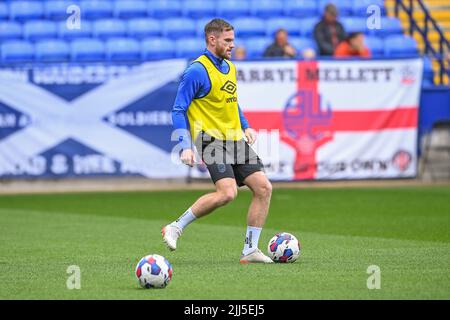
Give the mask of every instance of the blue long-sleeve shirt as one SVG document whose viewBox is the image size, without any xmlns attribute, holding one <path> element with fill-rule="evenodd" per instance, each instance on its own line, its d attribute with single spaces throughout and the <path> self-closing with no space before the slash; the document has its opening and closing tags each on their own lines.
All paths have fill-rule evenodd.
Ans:
<svg viewBox="0 0 450 320">
<path fill-rule="evenodd" d="M 194 98 L 201 98 L 207 95 L 212 87 L 206 70 L 202 64 L 198 62 L 194 62 L 187 68 L 182 76 L 172 111 L 172 121 L 175 130 L 180 129 L 179 140 L 183 149 L 191 148 L 191 141 L 189 133 L 189 125 L 187 113 L 189 106 Z M 221 59 L 213 55 L 210 51 L 206 49 L 204 54 L 208 56 L 218 69 L 223 73 L 228 73 L 229 69 L 229 65 Z M 242 129 L 244 130 L 249 128 L 249 124 L 240 107 L 238 106 L 240 120 Z"/>
</svg>

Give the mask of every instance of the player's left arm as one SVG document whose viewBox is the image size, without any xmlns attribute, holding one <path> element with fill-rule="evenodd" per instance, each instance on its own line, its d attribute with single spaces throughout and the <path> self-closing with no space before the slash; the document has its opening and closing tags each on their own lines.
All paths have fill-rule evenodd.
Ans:
<svg viewBox="0 0 450 320">
<path fill-rule="evenodd" d="M 251 145 L 256 141 L 257 135 L 255 130 L 251 128 L 248 121 L 243 113 L 243 112 L 239 105 L 238 106 L 239 116 L 241 124 L 241 127 L 244 132 L 246 138 L 248 143 Z"/>
</svg>

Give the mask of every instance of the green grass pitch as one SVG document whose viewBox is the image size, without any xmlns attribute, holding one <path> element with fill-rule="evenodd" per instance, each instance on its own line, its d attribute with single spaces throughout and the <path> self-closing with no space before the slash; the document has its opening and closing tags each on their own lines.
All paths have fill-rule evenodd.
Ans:
<svg viewBox="0 0 450 320">
<path fill-rule="evenodd" d="M 243 190 L 233 203 L 190 225 L 181 238 L 176 252 L 169 252 L 161 241 L 160 228 L 177 217 L 204 191 L 51 194 L 41 195 L 0 195 L 0 299 L 450 299 L 450 187 L 441 187 L 275 189 L 273 195 L 269 217 L 260 240 L 261 250 L 266 251 L 268 240 L 278 231 L 291 232 L 300 239 L 302 246 L 301 258 L 292 264 L 254 265 L 240 265 L 239 258 L 244 239 L 246 224 L 246 213 L 251 197 L 250 192 Z M 173 280 L 166 289 L 147 290 L 139 288 L 134 272 L 136 263 L 143 256 L 152 253 L 162 254 L 172 263 L 174 270 Z M 81 271 L 81 290 L 69 290 L 66 286 L 69 265 L 78 265 Z M 375 264 L 381 269 L 381 289 L 367 289 L 367 267 Z"/>
</svg>

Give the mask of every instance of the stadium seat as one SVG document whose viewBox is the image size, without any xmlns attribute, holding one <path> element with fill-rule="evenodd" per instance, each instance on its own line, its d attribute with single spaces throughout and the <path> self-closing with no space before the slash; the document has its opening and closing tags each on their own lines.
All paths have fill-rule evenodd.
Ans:
<svg viewBox="0 0 450 320">
<path fill-rule="evenodd" d="M 285 1 L 285 9 L 284 13 L 286 16 L 299 17 L 308 17 L 317 16 L 318 14 L 318 9 L 316 0 L 293 0 L 289 1 Z"/>
<path fill-rule="evenodd" d="M 262 19 L 254 17 L 246 17 L 244 18 L 238 18 L 232 21 L 232 25 L 233 25 L 235 29 L 235 33 L 236 37 L 241 38 L 262 36 L 266 35 L 266 28 L 265 21 Z"/>
<path fill-rule="evenodd" d="M 152 38 L 144 39 L 141 43 L 141 53 L 142 59 L 146 60 L 165 59 L 175 58 L 175 46 L 174 42 L 168 39 L 164 38 L 158 38 L 154 37 L 156 38 Z"/>
<path fill-rule="evenodd" d="M 85 0 L 80 2 L 80 7 L 82 18 L 90 19 L 94 20 L 95 19 L 101 19 L 108 18 L 112 17 L 114 9 L 112 1 L 100 0 Z"/>
<path fill-rule="evenodd" d="M 152 0 L 148 2 L 148 14 L 152 17 L 156 19 L 162 19 L 178 17 L 182 16 L 182 7 L 180 1 L 170 0 Z"/>
<path fill-rule="evenodd" d="M 67 9 L 72 5 L 78 5 L 78 1 L 62 0 L 55 0 L 51 1 L 46 1 L 44 6 L 45 10 L 45 15 L 46 19 L 57 20 L 67 19 L 71 14 L 72 13 L 67 13 Z"/>
<path fill-rule="evenodd" d="M 273 42 L 273 38 L 263 37 L 259 37 L 255 38 L 250 38 L 248 39 L 244 42 L 247 53 L 247 57 L 250 59 L 255 58 L 262 58 L 264 52 L 269 45 Z"/>
<path fill-rule="evenodd" d="M 35 44 L 35 56 L 37 61 L 70 61 L 70 46 L 63 40 L 52 39 L 50 40 L 46 40 L 40 41 Z"/>
<path fill-rule="evenodd" d="M 184 16 L 192 18 L 198 18 L 214 16 L 216 12 L 216 6 L 214 2 L 213 1 L 195 0 L 188 0 L 183 2 L 182 8 Z"/>
<path fill-rule="evenodd" d="M 313 49 L 316 53 L 317 51 L 317 46 L 315 41 L 309 38 L 301 37 L 289 37 L 288 42 L 296 49 L 298 56 L 303 50 L 308 49 Z"/>
<path fill-rule="evenodd" d="M 114 37 L 121 37 L 126 36 L 127 32 L 127 28 L 126 24 L 123 20 L 111 18 L 112 19 L 100 19 L 93 22 L 93 32 L 94 36 L 103 39 Z"/>
<path fill-rule="evenodd" d="M 425 86 L 435 85 L 434 84 L 434 73 L 431 59 L 429 57 L 425 56 L 423 56 L 423 61 L 424 65 L 423 72 L 423 81 L 422 85 Z"/>
<path fill-rule="evenodd" d="M 72 29 L 67 27 L 67 21 L 63 21 L 58 23 L 58 36 L 63 39 L 70 40 L 80 38 L 87 38 L 92 36 L 92 22 L 90 21 L 81 20 L 80 28 L 78 29 L 74 28 Z"/>
<path fill-rule="evenodd" d="M 276 18 L 273 18 L 267 21 L 266 26 L 266 35 L 272 37 L 276 32 L 276 31 L 282 28 L 286 30 L 290 36 L 299 36 L 300 34 L 300 20 L 296 18 L 284 17 L 280 17 Z"/>
<path fill-rule="evenodd" d="M 195 37 L 196 38 L 177 39 L 175 45 L 176 53 L 176 57 L 181 58 L 187 58 L 192 59 L 196 58 L 201 55 L 204 51 L 206 46 L 205 40 L 203 38 L 199 38 Z"/>
<path fill-rule="evenodd" d="M 34 46 L 30 42 L 21 40 L 13 40 L 6 42 L 2 43 L 0 47 L 0 53 L 1 61 L 6 63 L 7 62 L 21 62 L 32 61 L 34 58 Z"/>
<path fill-rule="evenodd" d="M 370 50 L 373 58 L 374 57 L 379 57 L 384 55 L 384 42 L 381 38 L 373 36 L 365 36 L 365 44 Z"/>
<path fill-rule="evenodd" d="M 132 60 L 133 61 L 140 60 L 141 54 L 140 44 L 137 40 L 128 38 L 111 38 L 106 43 L 107 59 L 115 61 L 128 61 Z"/>
<path fill-rule="evenodd" d="M 21 21 L 36 19 L 40 19 L 44 17 L 44 7 L 42 3 L 37 1 L 14 1 L 10 3 L 10 18 L 14 20 Z"/>
<path fill-rule="evenodd" d="M 184 38 L 185 37 L 191 37 L 195 36 L 196 32 L 196 26 L 194 20 L 186 18 L 170 18 L 162 21 L 163 36 L 173 39 Z"/>
<path fill-rule="evenodd" d="M 9 9 L 7 3 L 0 2 L 0 20 L 7 20 L 9 17 Z"/>
<path fill-rule="evenodd" d="M 162 32 L 161 24 L 159 20 L 154 19 L 150 18 L 136 18 L 134 19 L 130 19 L 127 23 L 128 36 L 136 38 L 143 38 L 155 36 L 161 36 Z"/>
<path fill-rule="evenodd" d="M 367 20 L 366 18 L 354 17 L 343 17 L 340 21 L 342 24 L 346 33 L 348 34 L 354 32 L 358 32 L 367 33 L 368 31 L 367 24 Z"/>
<path fill-rule="evenodd" d="M 0 42 L 3 41 L 11 39 L 18 39 L 22 38 L 22 26 L 21 24 L 17 22 L 7 21 L 0 21 Z"/>
<path fill-rule="evenodd" d="M 338 9 L 338 13 L 340 17 L 344 16 L 348 16 L 352 14 L 353 10 L 353 1 L 351 0 L 320 0 L 318 4 L 318 8 L 320 16 L 321 15 L 323 15 L 325 7 L 327 4 L 331 3 L 335 4 Z"/>
<path fill-rule="evenodd" d="M 237 0 L 223 0 L 217 3 L 217 15 L 220 17 L 227 19 L 240 17 L 244 16 L 248 16 L 250 13 L 250 6 L 249 2 Z"/>
<path fill-rule="evenodd" d="M 300 32 L 301 35 L 305 37 L 313 37 L 314 29 L 316 25 L 320 20 L 320 18 L 318 17 L 310 17 L 312 18 L 307 18 L 300 20 L 299 26 Z"/>
<path fill-rule="evenodd" d="M 114 9 L 114 17 L 121 18 L 125 19 L 143 17 L 147 16 L 148 9 L 147 2 L 143 0 L 121 0 L 115 2 Z"/>
<path fill-rule="evenodd" d="M 71 60 L 82 62 L 83 61 L 103 61 L 106 56 L 105 46 L 103 42 L 99 40 L 95 39 L 75 39 L 71 44 Z"/>
<path fill-rule="evenodd" d="M 260 18 L 270 18 L 274 16 L 279 16 L 283 15 L 284 11 L 284 7 L 283 2 L 282 0 L 252 0 L 251 3 L 250 8 L 251 14 Z"/>
<path fill-rule="evenodd" d="M 385 55 L 389 57 L 396 57 L 403 56 L 418 55 L 418 48 L 417 43 L 415 39 L 409 36 L 399 35 L 394 35 L 386 38 L 384 43 L 385 47 Z"/>
<path fill-rule="evenodd" d="M 381 14 L 384 15 L 386 14 L 386 10 L 384 2 L 384 0 L 357 0 L 359 1 L 354 1 L 352 11 L 353 15 L 355 16 L 368 17 L 367 10 L 369 6 L 374 5 L 378 6 L 381 10 Z"/>
<path fill-rule="evenodd" d="M 46 20 L 36 20 L 32 21 L 28 21 L 24 23 L 23 30 L 23 34 L 25 39 L 32 41 L 38 41 L 38 40 L 54 38 L 57 36 L 57 24 L 54 22 Z"/>
<path fill-rule="evenodd" d="M 375 29 L 369 30 L 369 33 L 372 34 L 379 36 L 384 37 L 392 35 L 399 35 L 403 34 L 403 29 L 401 23 L 399 19 L 394 17 L 382 17 L 380 22 L 381 26 L 381 28 L 379 29 Z"/>
</svg>

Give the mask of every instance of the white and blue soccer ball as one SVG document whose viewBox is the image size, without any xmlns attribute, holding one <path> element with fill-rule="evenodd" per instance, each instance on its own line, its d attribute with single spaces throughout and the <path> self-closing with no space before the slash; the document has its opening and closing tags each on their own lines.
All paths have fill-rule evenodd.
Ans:
<svg viewBox="0 0 450 320">
<path fill-rule="evenodd" d="M 172 278 L 173 272 L 172 266 L 167 259 L 162 256 L 155 254 L 144 256 L 141 260 L 140 260 L 136 267 L 135 273 L 141 287 L 149 289 L 150 288 L 164 288 L 168 285 Z"/>
<path fill-rule="evenodd" d="M 278 233 L 270 239 L 268 246 L 268 254 L 271 259 L 275 262 L 280 263 L 290 263 L 294 262 L 299 258 L 301 249 L 300 244 L 297 238 L 293 235 L 289 233 L 284 232 L 282 233 Z"/>
</svg>

